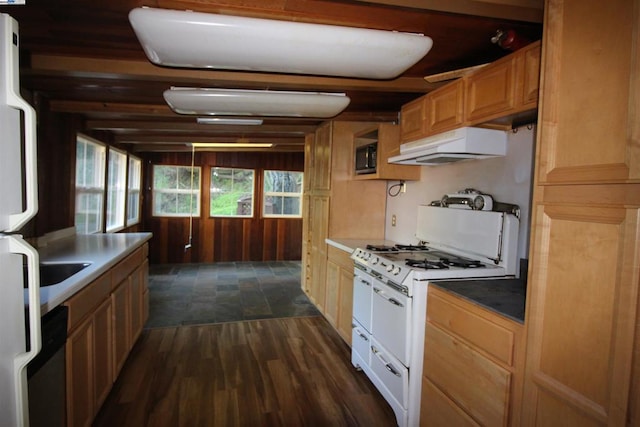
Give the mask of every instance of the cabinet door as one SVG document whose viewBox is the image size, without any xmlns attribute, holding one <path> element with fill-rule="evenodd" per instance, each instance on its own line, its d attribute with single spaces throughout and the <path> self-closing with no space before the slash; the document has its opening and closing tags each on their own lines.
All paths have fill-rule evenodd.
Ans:
<svg viewBox="0 0 640 427">
<path fill-rule="evenodd" d="M 472 122 L 488 120 L 499 116 L 510 109 L 514 108 L 516 101 L 516 62 L 515 58 L 511 57 L 507 60 L 499 61 L 486 67 L 475 73 L 465 77 L 466 87 L 466 103 L 465 120 Z"/>
<path fill-rule="evenodd" d="M 483 425 L 492 426 L 506 426 L 508 419 L 508 406 L 511 381 L 511 373 L 483 356 L 478 352 L 434 325 L 427 323 L 425 335 L 425 347 L 431 350 L 424 353 L 424 375 L 440 389 L 445 390 L 450 397 L 458 406 Z"/>
<path fill-rule="evenodd" d="M 131 347 L 139 336 L 142 330 L 143 324 L 143 294 L 145 289 L 143 279 L 144 281 L 144 264 L 134 271 L 130 277 L 130 289 L 131 329 L 130 333 L 131 341 Z"/>
<path fill-rule="evenodd" d="M 426 112 L 426 96 L 423 96 L 402 106 L 401 111 L 400 123 L 401 129 L 401 141 L 406 142 L 418 139 L 424 136 L 427 132 L 425 116 Z"/>
<path fill-rule="evenodd" d="M 331 122 L 327 122 L 319 127 L 316 132 L 314 141 L 313 158 L 313 177 L 312 184 L 315 190 L 330 190 L 331 186 L 331 158 L 332 126 Z"/>
<path fill-rule="evenodd" d="M 325 299 L 325 285 L 327 258 L 327 245 L 325 241 L 328 232 L 329 210 L 329 196 L 314 196 L 311 201 L 312 205 L 312 229 L 311 227 L 312 239 L 311 264 L 312 271 L 310 291 L 311 297 L 315 305 L 322 311 L 324 311 Z"/>
<path fill-rule="evenodd" d="M 423 375 L 422 382 L 420 417 L 420 427 L 449 427 L 453 426 L 460 427 L 477 427 L 481 426 L 477 423 L 466 413 L 427 379 Z"/>
<path fill-rule="evenodd" d="M 75 331 L 68 336 L 66 344 L 66 391 L 67 413 L 67 424 L 69 427 L 90 426 L 93 419 L 94 408 L 93 343 L 93 325 L 92 318 L 89 318 L 75 329 Z"/>
<path fill-rule="evenodd" d="M 336 327 L 337 327 L 340 299 L 339 301 L 340 271 L 340 266 L 338 265 L 330 259 L 327 262 L 326 273 L 324 314 L 329 323 Z"/>
<path fill-rule="evenodd" d="M 460 80 L 446 85 L 428 94 L 427 97 L 426 111 L 428 134 L 435 134 L 462 126 L 464 119 L 464 80 Z"/>
<path fill-rule="evenodd" d="M 106 299 L 103 304 L 94 311 L 93 320 L 93 355 L 94 403 L 95 413 L 99 409 L 111 390 L 114 379 L 112 371 L 113 367 L 111 346 L 112 344 L 112 322 L 111 299 Z"/>
<path fill-rule="evenodd" d="M 353 296 L 353 276 L 354 278 L 353 268 L 350 269 L 340 268 L 339 273 L 339 307 L 337 328 L 339 333 L 348 344 L 351 345 L 352 333 Z"/>
<path fill-rule="evenodd" d="M 130 279 L 126 278 L 112 293 L 113 319 L 113 366 L 114 382 L 117 377 L 129 353 L 131 339 L 130 334 L 131 329 L 130 288 Z"/>
<path fill-rule="evenodd" d="M 524 53 L 523 64 L 524 68 L 523 87 L 523 104 L 529 105 L 534 109 L 538 101 L 538 97 L 540 74 L 541 48 L 539 41 L 534 46 L 528 49 Z"/>
</svg>

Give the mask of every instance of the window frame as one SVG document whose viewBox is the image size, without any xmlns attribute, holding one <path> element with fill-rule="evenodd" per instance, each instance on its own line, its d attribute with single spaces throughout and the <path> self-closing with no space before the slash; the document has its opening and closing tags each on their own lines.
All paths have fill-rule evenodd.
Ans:
<svg viewBox="0 0 640 427">
<path fill-rule="evenodd" d="M 135 156 L 129 155 L 127 161 L 127 178 L 125 224 L 127 228 L 140 223 L 141 219 L 141 201 L 142 179 L 142 160 Z M 134 187 L 132 184 L 132 172 L 131 167 L 133 161 L 137 164 L 137 179 Z M 136 217 L 130 217 L 130 210 L 132 205 L 136 205 Z M 132 194 L 135 194 L 135 203 L 131 203 L 131 198 Z"/>
<path fill-rule="evenodd" d="M 125 228 L 126 224 L 127 175 L 128 169 L 127 152 L 108 146 L 107 167 L 106 201 L 105 206 L 105 229 L 106 233 L 112 233 L 117 232 Z M 112 169 L 115 159 L 118 159 L 117 171 Z M 116 220 L 112 223 L 109 222 L 112 218 Z M 112 205 L 115 196 L 115 205 Z M 114 182 L 114 171 L 116 176 Z M 113 208 L 116 212 L 111 212 Z"/>
<path fill-rule="evenodd" d="M 240 219 L 255 218 L 256 207 L 255 203 L 256 199 L 256 170 L 251 168 L 230 167 L 222 166 L 211 166 L 209 173 L 210 177 L 209 194 L 209 217 L 212 218 L 242 218 Z M 212 184 L 213 182 L 212 176 L 215 169 L 224 169 L 234 171 L 249 171 L 253 174 L 252 179 L 251 202 L 251 215 L 228 215 L 212 214 L 211 209 L 213 198 L 212 196 L 213 192 Z"/>
<path fill-rule="evenodd" d="M 287 218 L 289 219 L 302 218 L 302 207 L 304 183 L 304 172 L 300 171 L 269 169 L 264 169 L 262 176 L 262 218 Z M 266 188 L 267 183 L 266 176 L 270 172 L 279 172 L 300 174 L 301 179 L 299 192 L 268 192 Z M 298 214 L 267 214 L 265 209 L 267 205 L 266 200 L 268 196 L 285 197 L 295 197 L 299 200 L 298 207 L 299 205 L 299 210 Z"/>
<path fill-rule="evenodd" d="M 104 232 L 105 227 L 106 209 L 105 199 L 107 183 L 107 164 L 106 166 L 107 145 L 84 135 L 78 134 L 76 137 L 76 148 L 75 153 L 76 159 L 74 183 L 75 196 L 74 219 L 74 227 L 78 234 L 95 234 Z M 98 228 L 89 232 L 86 227 L 88 223 L 86 219 L 89 215 L 88 210 L 78 210 L 79 202 L 86 195 L 99 195 L 97 213 L 98 216 L 97 221 Z M 94 159 L 93 163 L 96 167 L 93 175 L 96 179 L 94 183 L 102 185 L 94 186 L 86 185 L 86 147 L 89 145 L 96 147 L 98 151 L 98 158 Z M 78 146 L 81 142 L 85 148 L 83 158 L 85 162 L 85 168 L 82 174 L 78 173 Z M 78 214 L 82 214 L 85 218 L 83 231 L 78 229 Z M 78 179 L 80 175 L 82 178 L 84 185 L 79 185 Z"/>
<path fill-rule="evenodd" d="M 153 217 L 189 218 L 193 217 L 198 219 L 201 215 L 201 203 L 202 193 L 201 189 L 202 175 L 202 166 L 178 165 L 154 164 L 152 168 L 151 193 L 152 191 L 152 204 L 151 209 Z M 156 168 L 176 168 L 176 170 L 182 169 L 197 170 L 198 174 L 197 180 L 193 180 L 193 191 L 191 188 L 185 189 L 176 188 L 174 189 L 156 189 Z M 164 212 L 158 213 L 156 208 L 157 194 L 193 194 L 192 201 L 195 201 L 195 210 L 192 205 L 191 213 L 168 213 Z M 179 180 L 175 182 L 178 184 Z"/>
</svg>

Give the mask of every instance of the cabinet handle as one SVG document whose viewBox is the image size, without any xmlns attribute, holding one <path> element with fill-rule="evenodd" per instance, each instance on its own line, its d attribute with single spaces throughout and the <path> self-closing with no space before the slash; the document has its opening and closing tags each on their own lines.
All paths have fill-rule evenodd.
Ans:
<svg viewBox="0 0 640 427">
<path fill-rule="evenodd" d="M 371 286 L 371 283 L 366 280 L 362 279 L 360 279 L 361 283 L 365 284 L 367 286 Z"/>
<path fill-rule="evenodd" d="M 400 372 L 395 369 L 392 364 L 388 362 L 383 358 L 378 349 L 371 345 L 371 349 L 374 354 L 384 365 L 387 370 L 397 377 L 401 377 L 401 376 Z"/>
<path fill-rule="evenodd" d="M 399 307 L 404 307 L 404 305 L 400 302 L 394 298 L 387 298 L 384 294 L 384 293 L 381 289 L 377 288 L 374 287 L 374 292 L 390 303 Z"/>
</svg>

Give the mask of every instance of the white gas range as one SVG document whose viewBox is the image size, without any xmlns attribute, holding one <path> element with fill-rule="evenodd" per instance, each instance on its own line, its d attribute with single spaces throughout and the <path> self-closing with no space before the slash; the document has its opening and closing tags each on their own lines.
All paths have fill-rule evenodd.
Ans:
<svg viewBox="0 0 640 427">
<path fill-rule="evenodd" d="M 352 364 L 365 372 L 393 409 L 400 427 L 419 425 L 422 364 L 424 350 L 424 332 L 426 320 L 426 304 L 427 288 L 430 281 L 451 279 L 502 278 L 516 275 L 519 219 L 511 213 L 446 207 L 419 206 L 416 236 L 420 242 L 416 245 L 372 246 L 356 249 L 350 257 L 355 261 L 352 343 Z"/>
</svg>

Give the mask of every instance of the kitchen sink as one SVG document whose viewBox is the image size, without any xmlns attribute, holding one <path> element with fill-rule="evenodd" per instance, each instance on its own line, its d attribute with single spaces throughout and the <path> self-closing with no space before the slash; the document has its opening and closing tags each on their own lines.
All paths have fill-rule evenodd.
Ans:
<svg viewBox="0 0 640 427">
<path fill-rule="evenodd" d="M 52 286 L 57 284 L 76 274 L 91 264 L 87 262 L 79 262 L 75 263 L 39 263 L 40 281 L 40 287 Z M 24 268 L 24 286 L 26 289 L 27 285 L 28 275 L 26 265 Z"/>
</svg>

